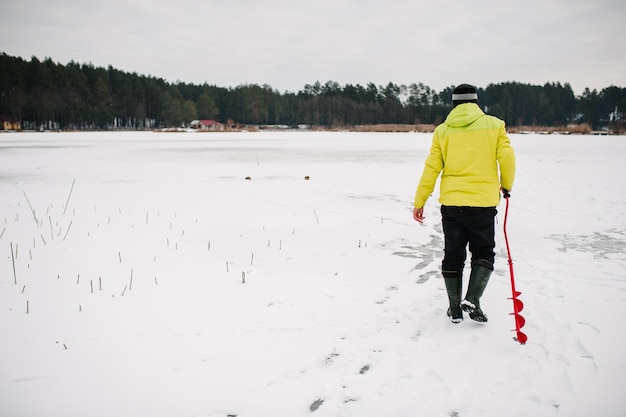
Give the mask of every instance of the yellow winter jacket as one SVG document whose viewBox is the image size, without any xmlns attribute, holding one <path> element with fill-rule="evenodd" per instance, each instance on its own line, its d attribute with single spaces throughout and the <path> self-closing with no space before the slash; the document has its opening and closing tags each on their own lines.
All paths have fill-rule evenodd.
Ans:
<svg viewBox="0 0 626 417">
<path fill-rule="evenodd" d="M 496 207 L 500 200 L 500 187 L 512 190 L 516 166 L 515 154 L 505 130 L 505 123 L 496 117 L 485 114 L 476 103 L 465 103 L 456 106 L 449 114 L 444 123 L 435 128 L 431 147 L 415 196 L 414 207 L 419 208 L 423 207 L 433 191 L 440 173 L 441 177 L 439 202 L 443 205 L 453 206 Z"/>
</svg>

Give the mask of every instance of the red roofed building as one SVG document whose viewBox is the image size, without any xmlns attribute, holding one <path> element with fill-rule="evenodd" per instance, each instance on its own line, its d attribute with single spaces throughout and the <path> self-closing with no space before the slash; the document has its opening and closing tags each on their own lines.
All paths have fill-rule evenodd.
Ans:
<svg viewBox="0 0 626 417">
<path fill-rule="evenodd" d="M 195 120 L 191 122 L 190 126 L 192 129 L 205 130 L 223 130 L 223 124 L 218 122 L 214 120 Z"/>
</svg>

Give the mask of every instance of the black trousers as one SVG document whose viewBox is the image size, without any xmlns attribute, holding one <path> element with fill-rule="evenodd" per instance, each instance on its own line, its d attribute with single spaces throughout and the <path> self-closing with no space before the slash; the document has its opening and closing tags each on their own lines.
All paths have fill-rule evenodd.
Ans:
<svg viewBox="0 0 626 417">
<path fill-rule="evenodd" d="M 472 207 L 442 206 L 441 211 L 444 236 L 444 257 L 442 263 L 442 272 L 462 272 L 466 261 L 468 243 L 472 265 L 479 264 L 493 270 L 495 241 L 495 218 L 497 211 L 495 207 Z"/>
</svg>

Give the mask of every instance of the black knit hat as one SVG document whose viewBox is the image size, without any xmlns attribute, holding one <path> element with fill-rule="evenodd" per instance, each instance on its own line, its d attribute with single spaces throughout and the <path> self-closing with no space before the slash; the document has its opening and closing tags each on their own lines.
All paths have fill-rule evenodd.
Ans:
<svg viewBox="0 0 626 417">
<path fill-rule="evenodd" d="M 476 89 L 472 86 L 468 84 L 461 84 L 454 88 L 452 96 L 453 106 L 457 106 L 459 104 L 471 102 L 472 103 L 478 103 L 478 97 Z"/>
</svg>

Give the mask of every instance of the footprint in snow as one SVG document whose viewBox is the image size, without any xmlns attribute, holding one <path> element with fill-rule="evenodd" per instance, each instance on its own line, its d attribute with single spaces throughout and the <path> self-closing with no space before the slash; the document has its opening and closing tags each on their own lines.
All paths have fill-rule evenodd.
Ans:
<svg viewBox="0 0 626 417">
<path fill-rule="evenodd" d="M 387 288 L 385 297 L 375 302 L 377 304 L 383 304 L 388 300 L 394 295 L 396 294 L 398 290 L 397 286 L 394 285 Z"/>
<path fill-rule="evenodd" d="M 322 399 L 317 399 L 310 405 L 309 409 L 311 412 L 315 412 L 324 402 L 324 400 Z"/>
</svg>

